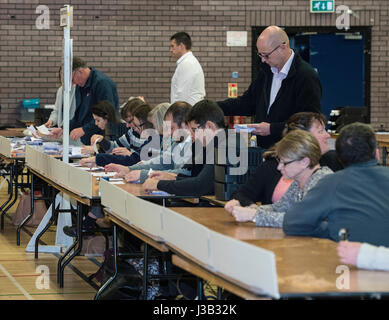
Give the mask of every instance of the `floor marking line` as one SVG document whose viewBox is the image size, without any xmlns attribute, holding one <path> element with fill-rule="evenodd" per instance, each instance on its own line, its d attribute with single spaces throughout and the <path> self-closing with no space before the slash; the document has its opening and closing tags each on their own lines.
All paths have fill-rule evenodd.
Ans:
<svg viewBox="0 0 389 320">
<path fill-rule="evenodd" d="M 25 297 L 29 300 L 34 300 L 31 296 L 16 280 L 0 263 L 0 269 L 11 281 L 19 290 L 21 292 L 22 292 Z"/>
</svg>

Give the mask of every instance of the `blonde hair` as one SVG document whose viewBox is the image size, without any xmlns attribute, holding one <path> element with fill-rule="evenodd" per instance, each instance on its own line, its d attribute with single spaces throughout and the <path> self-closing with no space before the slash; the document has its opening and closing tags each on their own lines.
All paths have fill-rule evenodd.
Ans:
<svg viewBox="0 0 389 320">
<path fill-rule="evenodd" d="M 166 112 L 170 106 L 170 103 L 164 102 L 165 103 L 161 103 L 156 106 L 149 112 L 148 117 L 148 121 L 152 123 L 155 129 L 161 134 L 162 134 L 163 130 L 163 125 L 164 117 Z"/>
<path fill-rule="evenodd" d="M 286 158 L 292 160 L 301 160 L 307 157 L 310 161 L 309 168 L 313 169 L 312 168 L 318 164 L 321 157 L 321 151 L 320 146 L 316 138 L 312 134 L 307 131 L 301 130 L 293 130 L 284 136 L 284 138 L 277 143 L 276 142 L 275 149 L 276 155 L 280 158 Z"/>
</svg>

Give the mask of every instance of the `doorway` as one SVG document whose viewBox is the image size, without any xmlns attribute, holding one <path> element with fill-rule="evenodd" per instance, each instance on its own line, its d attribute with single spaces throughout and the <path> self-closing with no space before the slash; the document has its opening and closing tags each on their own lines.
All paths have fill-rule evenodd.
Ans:
<svg viewBox="0 0 389 320">
<path fill-rule="evenodd" d="M 321 99 L 322 112 L 329 119 L 331 110 L 346 106 L 355 107 L 366 107 L 368 117 L 367 121 L 370 122 L 370 60 L 371 38 L 371 27 L 354 27 L 347 31 L 341 31 L 334 27 L 287 27 L 283 29 L 288 34 L 290 41 L 290 47 L 293 49 L 317 71 L 322 85 L 322 101 Z M 265 27 L 253 27 L 252 78 L 255 79 L 262 64 L 256 53 L 256 40 Z"/>
</svg>

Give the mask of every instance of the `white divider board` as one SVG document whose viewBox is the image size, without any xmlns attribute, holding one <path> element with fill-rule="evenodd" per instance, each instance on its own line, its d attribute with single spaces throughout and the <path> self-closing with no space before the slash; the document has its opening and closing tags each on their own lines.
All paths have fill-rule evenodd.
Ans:
<svg viewBox="0 0 389 320">
<path fill-rule="evenodd" d="M 262 293 L 278 299 L 279 297 L 275 256 L 273 252 L 253 245 L 246 242 L 229 237 L 210 230 L 210 253 L 211 259 L 210 264 L 214 271 L 236 280 L 248 286 L 253 291 L 257 293 Z"/>
<path fill-rule="evenodd" d="M 66 163 L 58 159 L 52 158 L 51 156 L 50 164 L 50 168 L 51 172 L 50 173 L 51 178 L 57 182 L 58 183 L 65 186 L 69 185 L 69 170 L 71 166 L 70 166 Z"/>
<path fill-rule="evenodd" d="M 0 137 L 0 153 L 9 158 L 12 157 L 11 148 L 11 144 L 9 139 L 5 137 L 1 136 Z"/>
<path fill-rule="evenodd" d="M 78 193 L 83 196 L 85 196 L 91 198 L 93 195 L 92 190 L 93 192 L 93 177 L 89 172 L 79 169 L 79 168 L 68 165 L 69 178 L 69 182 L 68 185 L 70 189 Z"/>
<path fill-rule="evenodd" d="M 37 156 L 37 150 L 34 148 L 28 145 L 26 145 L 25 148 L 25 160 L 27 165 L 32 168 L 36 168 Z"/>
<path fill-rule="evenodd" d="M 35 166 L 38 171 L 44 174 L 49 177 L 51 176 L 51 159 L 55 159 L 51 157 L 43 152 L 36 150 L 37 151 L 36 162 L 36 166 Z"/>
<path fill-rule="evenodd" d="M 167 208 L 163 208 L 163 234 L 162 236 L 166 243 L 167 243 L 178 249 L 183 251 L 200 262 L 208 266 L 210 262 L 210 255 L 209 238 L 210 230 L 202 225 L 186 217 Z"/>
<path fill-rule="evenodd" d="M 125 218 L 133 225 L 140 229 L 157 238 L 160 238 L 161 242 L 163 240 L 162 235 L 162 215 L 163 207 L 161 206 L 134 196 L 129 193 L 127 193 Z"/>
<path fill-rule="evenodd" d="M 105 207 L 110 209 L 118 216 L 126 219 L 126 206 L 127 196 L 128 192 L 107 181 L 102 179 L 100 183 L 101 203 Z"/>
</svg>

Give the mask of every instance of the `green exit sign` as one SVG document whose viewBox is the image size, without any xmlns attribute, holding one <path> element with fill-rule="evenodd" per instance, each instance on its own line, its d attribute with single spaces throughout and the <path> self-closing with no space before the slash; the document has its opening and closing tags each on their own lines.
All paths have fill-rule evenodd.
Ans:
<svg viewBox="0 0 389 320">
<path fill-rule="evenodd" d="M 310 9 L 311 13 L 325 13 L 334 12 L 334 9 L 335 5 L 334 0 L 311 0 L 311 5 Z"/>
</svg>

